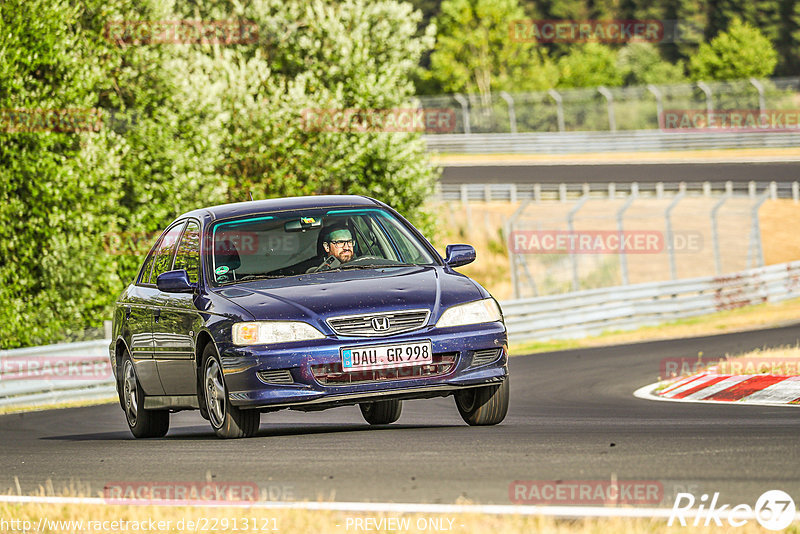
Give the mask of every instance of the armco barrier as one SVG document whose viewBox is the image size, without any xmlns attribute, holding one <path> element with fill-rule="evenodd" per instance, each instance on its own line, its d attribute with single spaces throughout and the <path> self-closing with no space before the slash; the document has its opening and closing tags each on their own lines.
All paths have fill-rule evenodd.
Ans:
<svg viewBox="0 0 800 534">
<path fill-rule="evenodd" d="M 630 329 L 765 302 L 776 302 L 800 296 L 800 261 L 741 271 L 726 275 L 596 289 L 501 303 L 511 340 L 576 338 L 612 330 Z M 85 342 L 0 351 L 0 407 L 11 407 L 115 397 L 114 384 L 110 374 L 108 355 L 109 339 Z M 91 376 L 81 376 L 81 369 L 88 369 Z M 60 365 L 69 361 L 74 367 Z"/>
<path fill-rule="evenodd" d="M 751 132 L 664 132 L 656 130 L 636 130 L 609 132 L 575 132 L 492 134 L 444 134 L 424 136 L 428 151 L 443 153 L 466 154 L 563 154 L 597 152 L 621 152 L 753 148 L 794 148 L 800 145 L 800 131 L 789 132 L 779 131 Z"/>
<path fill-rule="evenodd" d="M 800 261 L 752 269 L 724 275 L 604 288 L 511 301 L 501 303 L 510 337 L 514 341 L 528 339 L 557 339 L 578 338 L 601 333 L 608 330 L 619 330 L 658 325 L 668 321 L 767 302 L 776 302 L 800 296 Z"/>
<path fill-rule="evenodd" d="M 109 339 L 52 345 L 0 351 L 0 407 L 30 406 L 89 400 L 112 397 L 116 394 L 108 353 Z"/>
</svg>

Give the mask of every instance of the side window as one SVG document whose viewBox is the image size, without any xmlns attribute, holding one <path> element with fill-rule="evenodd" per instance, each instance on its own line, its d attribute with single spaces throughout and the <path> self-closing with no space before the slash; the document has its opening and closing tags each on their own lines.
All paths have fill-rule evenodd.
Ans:
<svg viewBox="0 0 800 534">
<path fill-rule="evenodd" d="M 170 228 L 164 235 L 158 248 L 155 258 L 152 272 L 149 284 L 155 284 L 158 276 L 170 270 L 172 265 L 176 250 L 177 244 L 184 226 L 186 222 L 182 222 Z"/>
<path fill-rule="evenodd" d="M 149 284 L 150 276 L 154 259 L 156 256 L 159 243 L 158 240 L 149 253 L 142 269 L 141 275 L 138 284 Z"/>
<path fill-rule="evenodd" d="M 192 220 L 188 222 L 178 247 L 175 259 L 174 269 L 186 269 L 190 282 L 197 283 L 200 264 L 200 228 L 197 222 Z"/>
</svg>

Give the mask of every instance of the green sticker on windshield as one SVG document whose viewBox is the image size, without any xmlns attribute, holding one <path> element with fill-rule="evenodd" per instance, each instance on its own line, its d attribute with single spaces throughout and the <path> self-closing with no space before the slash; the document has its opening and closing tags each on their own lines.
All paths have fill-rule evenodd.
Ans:
<svg viewBox="0 0 800 534">
<path fill-rule="evenodd" d="M 230 270 L 228 266 L 224 265 L 220 266 L 215 269 L 215 274 L 218 275 L 223 275 L 227 273 Z"/>
</svg>

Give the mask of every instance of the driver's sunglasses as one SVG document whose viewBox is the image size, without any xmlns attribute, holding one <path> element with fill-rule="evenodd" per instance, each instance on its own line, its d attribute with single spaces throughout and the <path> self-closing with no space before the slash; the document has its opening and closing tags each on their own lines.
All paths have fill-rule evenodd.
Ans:
<svg viewBox="0 0 800 534">
<path fill-rule="evenodd" d="M 354 244 L 354 240 L 350 239 L 351 240 L 338 240 L 329 242 L 333 245 L 336 245 L 340 247 L 345 247 L 343 246 L 349 245 L 351 248 Z"/>
</svg>

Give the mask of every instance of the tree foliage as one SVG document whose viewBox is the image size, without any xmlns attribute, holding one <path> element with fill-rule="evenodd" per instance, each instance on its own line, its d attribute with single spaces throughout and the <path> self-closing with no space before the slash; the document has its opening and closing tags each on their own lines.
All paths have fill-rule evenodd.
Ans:
<svg viewBox="0 0 800 534">
<path fill-rule="evenodd" d="M 180 213 L 199 206 L 246 199 L 249 191 L 257 198 L 306 194 L 343 193 L 369 194 L 393 205 L 419 222 L 427 221 L 420 207 L 436 180 L 418 133 L 311 132 L 302 119 L 307 108 L 409 108 L 413 88 L 408 75 L 432 40 L 416 36 L 419 14 L 398 1 L 257 0 L 246 4 L 223 0 L 178 5 L 160 0 L 8 0 L 0 5 L 0 109 L 103 109 L 104 121 L 92 131 L 18 131 L 0 126 L 0 302 L 0 349 L 78 338 L 83 329 L 101 326 L 118 294 L 131 279 L 157 232 Z M 197 20 L 252 20 L 260 26 L 257 44 L 121 45 L 103 37 L 110 21 Z"/>
<path fill-rule="evenodd" d="M 699 80 L 725 80 L 746 79 L 750 77 L 762 78 L 772 75 L 777 62 L 777 53 L 768 39 L 756 28 L 738 19 L 734 19 L 729 30 L 720 34 L 709 43 L 701 45 L 696 55 L 690 59 L 690 71 L 693 78 Z"/>
<path fill-rule="evenodd" d="M 537 44 L 512 38 L 510 34 L 510 23 L 514 20 L 525 18 L 524 12 L 516 0 L 445 0 L 441 6 L 441 14 L 436 18 L 437 32 L 436 46 L 431 56 L 430 77 L 437 81 L 441 90 L 445 92 L 463 92 L 480 94 L 486 101 L 492 92 L 505 90 L 515 92 L 548 89 L 555 84 L 558 75 L 556 66 L 550 61 L 545 49 Z"/>
</svg>

